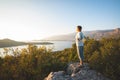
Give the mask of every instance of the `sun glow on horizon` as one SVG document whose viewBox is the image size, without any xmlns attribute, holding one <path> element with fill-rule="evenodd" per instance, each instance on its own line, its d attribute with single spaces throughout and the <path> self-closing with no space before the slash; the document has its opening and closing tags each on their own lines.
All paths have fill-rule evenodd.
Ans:
<svg viewBox="0 0 120 80">
<path fill-rule="evenodd" d="M 49 17 L 45 17 L 45 15 L 41 14 L 33 9 L 31 10 L 25 6 L 23 7 L 18 7 L 20 6 L 16 7 L 11 5 L 7 7 L 6 6 L 2 7 L 0 7 L 0 11 L 3 13 L 0 13 L 0 23 L 1 21 L 0 26 L 1 30 L 0 31 L 0 35 L 2 35 L 3 37 L 0 36 L 0 38 L 9 38 L 11 39 L 18 40 L 22 41 L 20 40 L 27 40 L 40 39 L 54 35 L 56 33 L 54 29 L 51 28 L 53 27 L 49 28 L 51 27 L 49 26 L 55 26 L 51 24 L 48 18 L 51 18 Z"/>
</svg>

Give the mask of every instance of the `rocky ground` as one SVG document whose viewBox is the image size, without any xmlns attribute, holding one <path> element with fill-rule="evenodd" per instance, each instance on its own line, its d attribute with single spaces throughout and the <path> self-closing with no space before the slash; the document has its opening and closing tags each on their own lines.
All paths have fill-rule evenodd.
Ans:
<svg viewBox="0 0 120 80">
<path fill-rule="evenodd" d="M 111 80 L 107 78 L 100 73 L 94 70 L 90 69 L 89 65 L 86 63 L 84 63 L 84 67 L 79 67 L 79 63 L 75 62 L 77 63 L 69 63 L 67 68 L 66 71 L 51 72 L 44 80 Z"/>
</svg>

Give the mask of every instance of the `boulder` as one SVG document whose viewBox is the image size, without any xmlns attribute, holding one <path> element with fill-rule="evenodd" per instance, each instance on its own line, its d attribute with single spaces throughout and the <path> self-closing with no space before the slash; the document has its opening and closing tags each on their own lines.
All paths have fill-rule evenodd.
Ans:
<svg viewBox="0 0 120 80">
<path fill-rule="evenodd" d="M 48 76 L 49 77 L 47 77 L 43 80 L 111 80 L 107 78 L 100 73 L 94 70 L 90 69 L 89 64 L 88 63 L 84 63 L 83 66 L 84 67 L 80 67 L 78 62 L 74 62 L 76 63 L 69 63 L 67 68 L 66 71 L 51 72 Z"/>
</svg>

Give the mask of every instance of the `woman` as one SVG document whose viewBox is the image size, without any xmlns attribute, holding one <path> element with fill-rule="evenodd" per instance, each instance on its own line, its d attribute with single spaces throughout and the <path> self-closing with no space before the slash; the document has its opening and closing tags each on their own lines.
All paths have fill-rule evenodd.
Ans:
<svg viewBox="0 0 120 80">
<path fill-rule="evenodd" d="M 76 36 L 76 41 L 77 53 L 80 60 L 80 66 L 83 66 L 83 61 L 84 57 L 83 50 L 84 45 L 83 41 L 84 35 L 82 32 L 82 27 L 81 26 L 77 26 L 76 33 L 77 31 Z"/>
</svg>

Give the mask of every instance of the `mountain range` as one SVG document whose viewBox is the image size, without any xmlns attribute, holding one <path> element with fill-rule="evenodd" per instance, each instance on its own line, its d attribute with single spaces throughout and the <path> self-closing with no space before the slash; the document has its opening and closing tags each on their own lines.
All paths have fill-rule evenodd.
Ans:
<svg viewBox="0 0 120 80">
<path fill-rule="evenodd" d="M 96 39 L 107 38 L 112 37 L 116 38 L 120 37 L 120 28 L 115 28 L 117 29 L 102 30 L 86 31 L 83 31 L 84 35 L 87 37 Z M 52 36 L 47 38 L 41 39 L 44 40 L 49 40 L 58 41 L 61 40 L 59 41 L 65 40 L 63 41 L 70 40 L 74 40 L 75 38 L 75 34 L 77 33 L 71 33 L 69 34 L 62 35 Z"/>
</svg>

